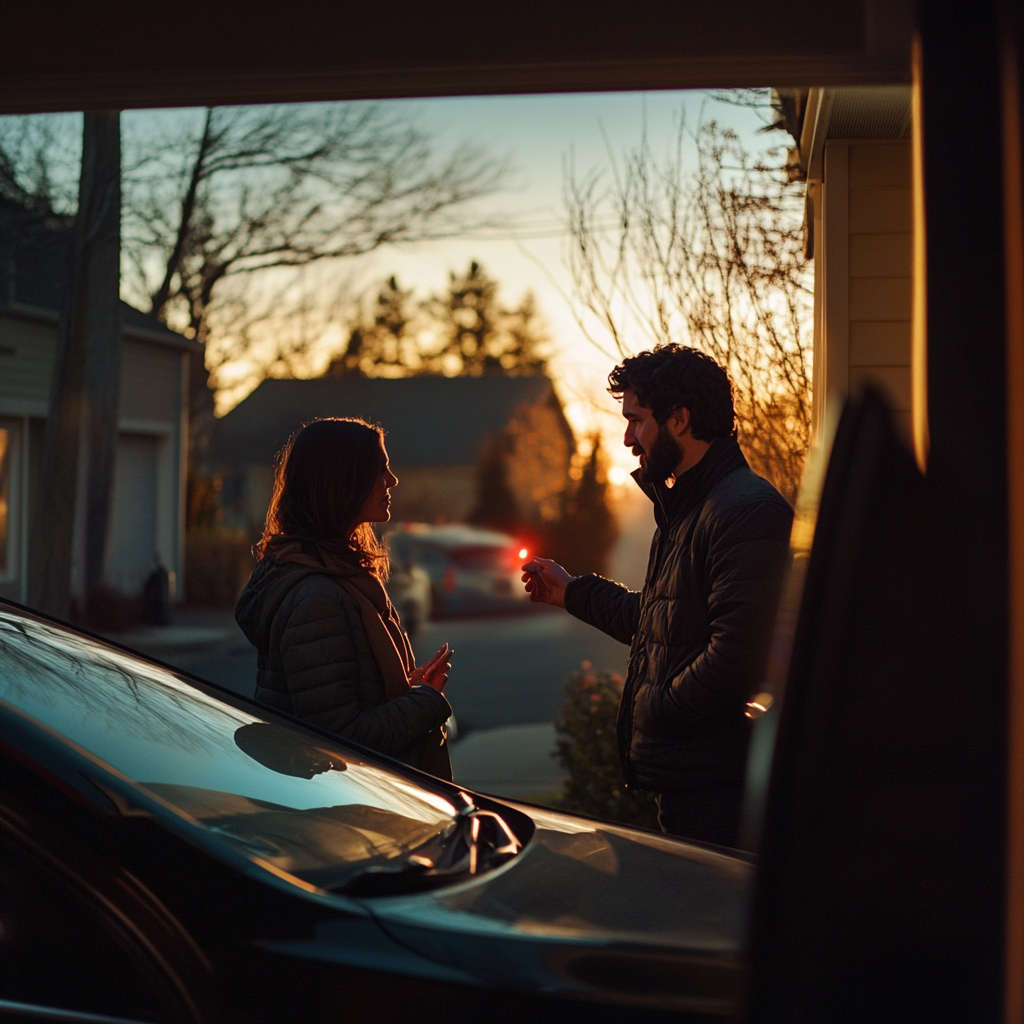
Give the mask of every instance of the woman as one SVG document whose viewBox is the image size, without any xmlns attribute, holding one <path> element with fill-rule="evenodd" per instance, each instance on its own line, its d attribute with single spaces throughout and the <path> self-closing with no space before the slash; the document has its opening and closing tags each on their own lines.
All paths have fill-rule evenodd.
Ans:
<svg viewBox="0 0 1024 1024">
<path fill-rule="evenodd" d="M 388 570 L 387 556 L 369 524 L 390 520 L 390 490 L 399 482 L 390 470 L 381 429 L 358 419 L 319 419 L 303 427 L 278 455 L 273 494 L 258 552 L 260 560 L 236 605 L 236 620 L 259 653 L 256 697 L 264 703 L 442 778 L 452 779 L 443 725 L 452 711 L 443 693 L 450 667 L 447 643 L 423 668 L 416 668 L 412 650 L 383 586 Z"/>
</svg>

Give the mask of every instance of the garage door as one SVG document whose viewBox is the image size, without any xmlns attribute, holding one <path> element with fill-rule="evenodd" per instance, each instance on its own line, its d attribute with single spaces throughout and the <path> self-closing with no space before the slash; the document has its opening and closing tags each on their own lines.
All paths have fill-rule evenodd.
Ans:
<svg viewBox="0 0 1024 1024">
<path fill-rule="evenodd" d="M 123 434 L 119 437 L 115 473 L 114 496 L 107 557 L 107 578 L 109 583 L 127 595 L 138 595 L 147 577 L 154 569 L 157 550 L 157 469 L 160 438 L 149 436 Z"/>
</svg>

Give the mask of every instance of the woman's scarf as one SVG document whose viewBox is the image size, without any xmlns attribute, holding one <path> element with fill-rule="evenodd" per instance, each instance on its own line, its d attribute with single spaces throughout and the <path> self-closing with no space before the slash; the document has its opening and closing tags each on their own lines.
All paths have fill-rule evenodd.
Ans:
<svg viewBox="0 0 1024 1024">
<path fill-rule="evenodd" d="M 356 600 L 373 653 L 384 680 L 387 699 L 392 701 L 410 690 L 409 676 L 415 667 L 414 655 L 398 616 L 381 582 L 365 568 L 340 560 L 309 540 L 279 534 L 270 539 L 263 551 L 263 557 L 276 564 L 295 564 L 313 569 L 334 579 Z M 309 551 L 318 552 L 320 557 L 314 557 Z"/>
</svg>

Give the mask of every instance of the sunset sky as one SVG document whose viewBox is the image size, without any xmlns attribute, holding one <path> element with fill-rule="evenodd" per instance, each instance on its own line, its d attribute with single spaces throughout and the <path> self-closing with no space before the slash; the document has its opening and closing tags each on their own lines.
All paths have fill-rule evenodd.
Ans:
<svg viewBox="0 0 1024 1024">
<path fill-rule="evenodd" d="M 496 225 L 445 240 L 382 248 L 369 256 L 313 266 L 304 288 L 323 309 L 331 308 L 331 328 L 315 327 L 319 351 L 305 372 L 320 372 L 348 335 L 345 307 L 335 314 L 331 296 L 372 294 L 381 280 L 396 273 L 402 286 L 421 298 L 444 291 L 450 271 L 463 272 L 474 258 L 501 284 L 501 302 L 512 307 L 531 289 L 553 343 L 550 368 L 569 418 L 581 438 L 600 429 L 618 466 L 617 477 L 636 463 L 618 444 L 618 407 L 604 391 L 607 374 L 613 364 L 611 340 L 597 331 L 594 340 L 604 344 L 605 353 L 587 339 L 573 314 L 572 281 L 565 262 L 568 241 L 563 193 L 569 167 L 580 178 L 599 170 L 610 183 L 613 165 L 638 145 L 645 131 L 655 159 L 675 150 L 680 118 L 691 128 L 712 119 L 735 130 L 750 153 L 786 143 L 788 136 L 757 134 L 767 114 L 726 103 L 705 92 L 664 91 L 660 92 L 478 97 L 385 101 L 385 106 L 432 137 L 434 151 L 442 160 L 468 142 L 509 166 L 505 186 L 466 211 L 471 220 Z M 166 138 L 195 131 L 203 116 L 200 110 L 134 110 L 122 114 L 122 132 L 134 154 L 167 144 Z M 44 115 L 56 132 L 48 156 L 70 202 L 76 189 L 81 115 Z M 218 405 L 222 413 L 244 397 L 260 378 L 258 366 L 240 363 L 226 367 L 221 382 L 235 384 L 222 391 Z M 133 289 L 129 275 L 122 278 L 123 296 L 144 310 L 149 302 L 145 290 Z M 252 301 L 274 302 L 274 278 L 260 277 Z M 636 331 L 626 340 L 634 351 L 649 345 L 649 339 Z M 683 150 L 692 159 L 695 150 L 691 139 Z"/>
<path fill-rule="evenodd" d="M 663 92 L 455 98 L 393 102 L 436 136 L 441 152 L 464 139 L 486 146 L 497 156 L 507 156 L 512 168 L 508 189 L 489 198 L 482 208 L 510 225 L 505 230 L 479 232 L 472 236 L 382 251 L 367 259 L 360 272 L 368 283 L 396 272 L 402 285 L 424 295 L 444 288 L 449 270 L 462 270 L 475 258 L 501 283 L 504 302 L 514 304 L 527 289 L 533 290 L 554 342 L 553 373 L 573 425 L 581 433 L 600 427 L 615 442 L 610 452 L 619 466 L 633 468 L 636 461 L 617 445 L 617 406 L 602 390 L 611 362 L 583 335 L 569 304 L 573 286 L 564 261 L 566 243 L 563 192 L 566 167 L 572 162 L 579 176 L 595 168 L 607 168 L 639 142 L 645 125 L 655 155 L 666 153 L 675 146 L 679 118 L 683 113 L 689 126 L 712 118 L 735 129 L 751 152 L 779 144 L 781 135 L 757 135 L 763 121 L 758 113 L 718 102 L 704 92 Z M 631 343 L 641 349 L 648 339 L 634 336 Z M 608 412 L 607 419 L 594 409 L 595 401 Z"/>
</svg>

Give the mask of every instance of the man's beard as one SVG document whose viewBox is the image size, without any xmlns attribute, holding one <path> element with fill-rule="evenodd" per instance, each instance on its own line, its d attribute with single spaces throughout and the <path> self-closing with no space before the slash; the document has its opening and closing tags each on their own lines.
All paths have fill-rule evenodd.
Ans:
<svg viewBox="0 0 1024 1024">
<path fill-rule="evenodd" d="M 645 478 L 651 482 L 664 483 L 667 478 L 672 475 L 675 469 L 682 460 L 683 454 L 678 443 L 667 428 L 663 424 L 659 430 L 649 452 L 645 457 L 643 470 Z"/>
</svg>

